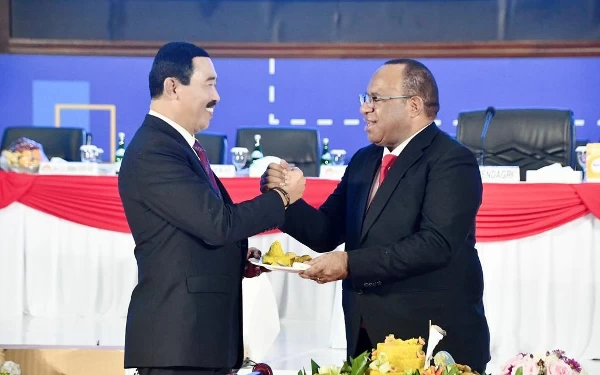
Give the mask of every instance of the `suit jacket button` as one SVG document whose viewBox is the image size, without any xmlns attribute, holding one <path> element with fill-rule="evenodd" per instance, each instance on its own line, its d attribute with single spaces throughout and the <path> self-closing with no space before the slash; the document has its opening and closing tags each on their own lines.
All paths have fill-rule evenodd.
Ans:
<svg viewBox="0 0 600 375">
<path fill-rule="evenodd" d="M 357 294 L 362 295 L 363 294 L 363 290 L 361 289 L 357 289 L 356 292 Z"/>
</svg>

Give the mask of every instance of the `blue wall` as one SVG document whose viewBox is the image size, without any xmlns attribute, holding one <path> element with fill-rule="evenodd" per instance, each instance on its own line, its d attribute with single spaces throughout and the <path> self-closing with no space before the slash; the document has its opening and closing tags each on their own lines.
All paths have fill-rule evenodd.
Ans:
<svg viewBox="0 0 600 375">
<path fill-rule="evenodd" d="M 321 136 L 330 138 L 332 148 L 345 148 L 351 154 L 367 143 L 359 110 L 358 94 L 364 92 L 371 75 L 384 60 L 376 59 L 275 59 L 214 59 L 219 78 L 218 87 L 222 100 L 217 107 L 209 131 L 227 133 L 230 147 L 235 143 L 235 128 L 242 126 L 267 126 L 278 121 L 279 126 L 289 126 L 292 119 L 307 121 L 305 127 L 318 128 Z M 576 129 L 578 139 L 600 140 L 600 58 L 522 58 L 518 59 L 421 59 L 435 74 L 440 90 L 441 111 L 438 116 L 443 130 L 451 134 L 455 133 L 453 122 L 461 111 L 486 108 L 491 105 L 500 108 L 549 107 L 571 109 L 583 124 Z M 6 127 L 19 125 L 54 126 L 54 103 L 115 104 L 117 109 L 117 130 L 126 132 L 128 138 L 136 131 L 149 107 L 147 76 L 152 62 L 151 58 L 0 55 L 0 132 Z M 108 112 L 67 112 L 63 115 L 62 126 L 82 126 L 94 134 L 94 143 L 109 151 Z M 333 125 L 317 125 L 318 119 L 331 119 Z M 269 85 L 274 87 L 274 102 L 269 101 Z"/>
</svg>

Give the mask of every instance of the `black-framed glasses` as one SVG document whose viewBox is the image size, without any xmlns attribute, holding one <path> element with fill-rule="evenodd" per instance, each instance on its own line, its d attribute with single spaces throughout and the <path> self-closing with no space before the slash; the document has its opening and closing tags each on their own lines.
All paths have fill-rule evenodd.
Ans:
<svg viewBox="0 0 600 375">
<path fill-rule="evenodd" d="M 380 96 L 372 95 L 365 93 L 359 95 L 360 104 L 362 105 L 366 103 L 371 104 L 382 101 L 393 99 L 404 99 L 411 98 L 415 95 L 407 96 L 404 95 L 400 96 Z"/>
</svg>

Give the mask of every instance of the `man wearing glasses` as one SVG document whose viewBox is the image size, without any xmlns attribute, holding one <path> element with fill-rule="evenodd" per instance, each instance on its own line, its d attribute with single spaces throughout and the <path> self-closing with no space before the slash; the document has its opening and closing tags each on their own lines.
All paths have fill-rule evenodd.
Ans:
<svg viewBox="0 0 600 375">
<path fill-rule="evenodd" d="M 447 350 L 458 363 L 466 364 L 482 374 L 489 359 L 489 332 L 483 305 L 483 275 L 475 244 L 475 220 L 482 198 L 482 185 L 476 159 L 469 150 L 437 128 L 434 122 L 439 108 L 437 85 L 431 71 L 419 62 L 407 59 L 390 60 L 376 71 L 369 84 L 367 93 L 360 95 L 360 110 L 366 122 L 365 130 L 371 145 L 361 149 L 353 156 L 339 185 L 318 210 L 301 199 L 288 208 L 282 230 L 316 251 L 327 252 L 311 262 L 311 267 L 300 276 L 322 283 L 343 280 L 343 294 L 348 356 L 355 356 L 381 342 L 389 333 L 403 339 L 428 336 L 429 321 L 442 327 L 448 333 L 435 350 Z M 280 184 L 287 173 L 286 164 L 271 164 L 262 179 L 261 189 L 265 191 Z M 330 252 L 344 242 L 346 252 Z"/>
</svg>

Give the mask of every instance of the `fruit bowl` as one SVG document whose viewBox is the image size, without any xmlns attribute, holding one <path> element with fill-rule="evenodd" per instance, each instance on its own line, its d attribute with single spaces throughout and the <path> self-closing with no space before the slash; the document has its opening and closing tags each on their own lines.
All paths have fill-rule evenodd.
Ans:
<svg viewBox="0 0 600 375">
<path fill-rule="evenodd" d="M 0 162 L 0 167 L 6 170 L 21 173 L 37 173 L 41 162 L 48 160 L 40 144 L 27 138 L 21 138 L 12 143 L 10 147 L 2 152 Z"/>
</svg>

